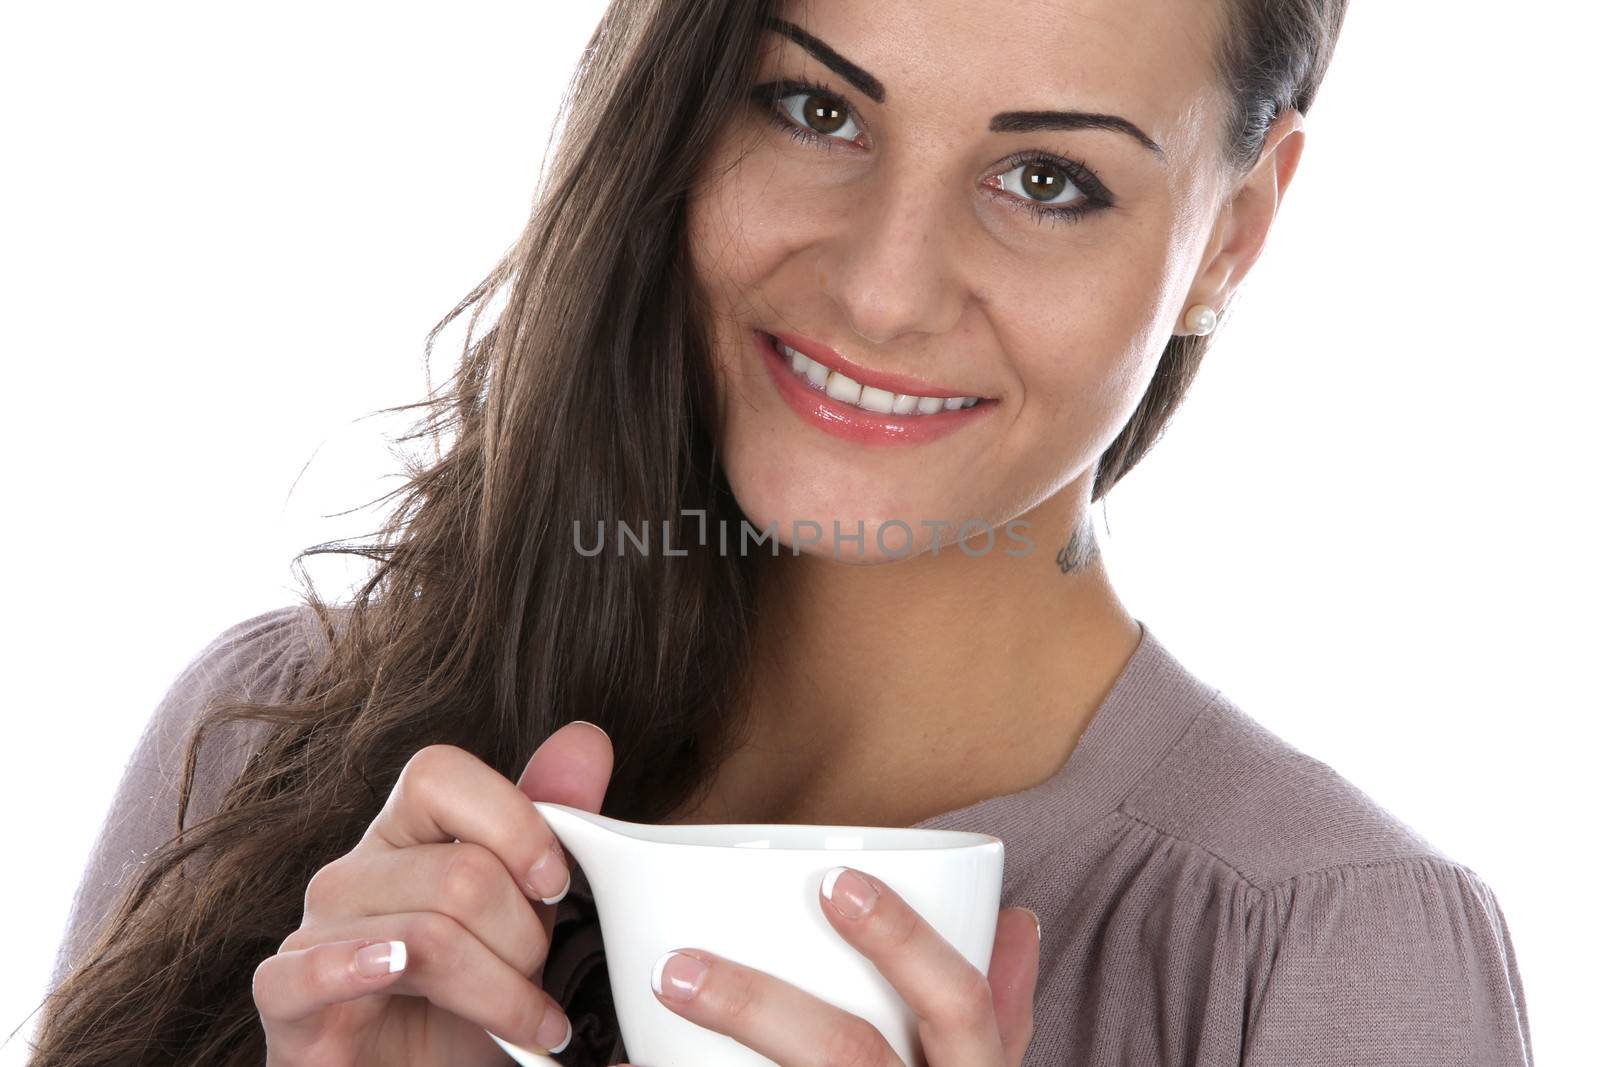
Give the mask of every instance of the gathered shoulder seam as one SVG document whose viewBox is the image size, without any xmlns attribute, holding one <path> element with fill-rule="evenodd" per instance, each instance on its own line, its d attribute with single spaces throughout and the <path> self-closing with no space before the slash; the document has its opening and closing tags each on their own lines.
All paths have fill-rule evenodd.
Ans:
<svg viewBox="0 0 1600 1067">
<path fill-rule="evenodd" d="M 1334 863 L 1299 871 L 1272 882 L 1262 882 L 1252 877 L 1230 860 L 1198 841 L 1150 821 L 1123 807 L 1118 809 L 1116 814 L 1171 841 L 1183 844 L 1215 860 L 1246 885 L 1260 893 L 1277 893 L 1289 888 L 1292 883 L 1341 871 L 1357 871 L 1378 868 L 1405 868 L 1427 866 L 1477 878 L 1476 872 L 1463 863 L 1437 853 L 1416 853 L 1363 861 Z"/>
</svg>

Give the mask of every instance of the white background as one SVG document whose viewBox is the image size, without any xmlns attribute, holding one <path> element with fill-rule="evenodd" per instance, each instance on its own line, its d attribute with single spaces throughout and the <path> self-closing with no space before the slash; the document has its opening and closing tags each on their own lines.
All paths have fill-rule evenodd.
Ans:
<svg viewBox="0 0 1600 1067">
<path fill-rule="evenodd" d="M 395 486 L 373 410 L 423 396 L 422 336 L 491 265 L 520 231 L 564 80 L 601 9 L 597 3 L 88 4 L 59 2 L 0 8 L 0 302 L 11 461 L 7 475 L 6 743 L 0 746 L 0 797 L 9 822 L 0 1063 L 20 1063 L 83 862 L 146 717 L 186 661 L 226 625 L 295 599 L 292 553 L 321 540 L 367 532 L 372 514 L 325 519 Z M 1107 555 L 1125 601 L 1189 667 L 1290 742 L 1329 763 L 1491 884 L 1503 905 L 1523 972 L 1539 1063 L 1579 1063 L 1595 992 L 1592 774 L 1596 573 L 1593 306 L 1593 106 L 1583 71 L 1596 26 L 1586 4 L 1355 3 L 1269 247 L 1167 437 L 1110 498 Z M 459 345 L 440 342 L 434 380 L 447 374 Z M 335 570 L 312 564 L 332 593 L 344 587 Z"/>
</svg>

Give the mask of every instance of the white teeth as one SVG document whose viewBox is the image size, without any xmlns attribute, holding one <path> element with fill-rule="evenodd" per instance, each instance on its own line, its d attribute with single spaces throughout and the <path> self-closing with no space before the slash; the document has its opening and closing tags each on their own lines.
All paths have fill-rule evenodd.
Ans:
<svg viewBox="0 0 1600 1067">
<path fill-rule="evenodd" d="M 825 390 L 828 396 L 849 404 L 858 405 L 861 398 L 862 386 L 852 379 L 835 371 L 829 374 L 826 380 Z"/>
<path fill-rule="evenodd" d="M 880 413 L 892 413 L 896 394 L 875 387 L 863 387 L 858 404 L 865 409 Z"/>
<path fill-rule="evenodd" d="M 822 389 L 832 398 L 872 412 L 902 414 L 930 414 L 941 411 L 962 409 L 976 405 L 980 398 L 973 396 L 944 398 L 895 393 L 869 386 L 865 387 L 847 376 L 830 369 L 788 346 L 778 343 L 778 350 L 788 358 L 792 370 L 815 387 Z"/>
</svg>

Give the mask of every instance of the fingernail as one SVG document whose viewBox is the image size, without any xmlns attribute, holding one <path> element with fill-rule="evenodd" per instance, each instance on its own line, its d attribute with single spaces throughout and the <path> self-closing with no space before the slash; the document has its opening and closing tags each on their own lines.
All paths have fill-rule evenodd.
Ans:
<svg viewBox="0 0 1600 1067">
<path fill-rule="evenodd" d="M 572 720 L 570 724 L 580 724 L 594 728 L 604 734 L 609 738 L 609 736 L 604 728 L 586 720 Z"/>
<path fill-rule="evenodd" d="M 691 1000 L 699 990 L 709 966 L 698 958 L 677 952 L 668 952 L 658 959 L 653 968 L 651 982 L 655 992 L 670 999 L 684 1001 Z"/>
<path fill-rule="evenodd" d="M 367 978 L 374 978 L 403 970 L 408 960 L 405 941 L 395 940 L 376 943 L 362 947 L 355 953 L 355 962 L 358 973 Z"/>
<path fill-rule="evenodd" d="M 856 872 L 841 866 L 828 871 L 822 882 L 822 891 L 836 909 L 847 918 L 859 918 L 869 913 L 877 900 L 878 891 L 872 884 Z"/>
<path fill-rule="evenodd" d="M 561 851 L 557 843 L 552 843 L 529 870 L 524 880 L 527 886 L 545 905 L 554 904 L 563 899 L 570 887 L 570 874 L 561 861 Z"/>
<path fill-rule="evenodd" d="M 546 1014 L 539 1027 L 535 1039 L 539 1045 L 552 1053 L 559 1053 L 565 1048 L 572 1036 L 572 1027 L 569 1019 L 559 1010 L 552 1007 Z"/>
<path fill-rule="evenodd" d="M 1036 929 L 1036 940 L 1042 941 L 1042 924 L 1038 915 L 1030 908 L 1024 908 L 1033 919 Z"/>
</svg>

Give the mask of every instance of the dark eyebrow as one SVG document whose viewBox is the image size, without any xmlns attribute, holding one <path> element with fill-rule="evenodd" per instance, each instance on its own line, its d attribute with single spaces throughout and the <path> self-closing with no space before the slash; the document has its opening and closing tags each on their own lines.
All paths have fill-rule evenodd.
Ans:
<svg viewBox="0 0 1600 1067">
<path fill-rule="evenodd" d="M 816 37 L 788 21 L 774 17 L 767 17 L 764 22 L 767 27 L 791 39 L 848 82 L 857 90 L 877 103 L 883 103 L 887 97 L 881 81 L 857 65 L 846 59 Z"/>
<path fill-rule="evenodd" d="M 996 132 L 1022 132 L 1051 129 L 1106 129 L 1126 133 L 1155 154 L 1165 164 L 1166 158 L 1162 147 L 1131 122 L 1119 116 L 1079 111 L 1011 111 L 997 114 L 991 119 L 990 130 Z"/>
<path fill-rule="evenodd" d="M 1010 111 L 996 114 L 991 120 L 989 129 L 994 132 L 1027 132 L 1037 130 L 1106 129 L 1126 133 L 1152 152 L 1165 164 L 1165 151 L 1135 124 L 1119 116 L 1078 111 Z M 886 101 L 886 91 L 881 81 L 806 31 L 784 19 L 769 16 L 763 21 L 768 28 L 789 38 L 847 81 L 854 88 L 880 105 Z"/>
</svg>

